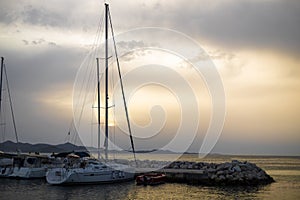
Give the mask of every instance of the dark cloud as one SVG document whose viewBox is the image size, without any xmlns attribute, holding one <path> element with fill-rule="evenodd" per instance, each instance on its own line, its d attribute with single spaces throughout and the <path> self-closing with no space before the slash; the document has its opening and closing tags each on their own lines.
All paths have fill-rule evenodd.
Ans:
<svg viewBox="0 0 300 200">
<path fill-rule="evenodd" d="M 300 15 L 300 2 L 296 0 L 288 0 L 262 1 L 250 0 L 238 1 L 240 0 L 208 2 L 204 0 L 200 1 L 196 0 L 187 2 L 181 0 L 174 3 L 166 2 L 162 2 L 155 8 L 152 6 L 140 6 L 137 2 L 136 7 L 129 5 L 127 9 L 122 9 L 118 8 L 118 1 L 112 1 L 112 11 L 114 11 L 114 21 L 118 21 L 118 25 L 124 29 L 134 27 L 146 26 L 165 27 L 180 31 L 196 39 L 201 43 L 211 43 L 215 45 L 239 50 L 252 48 L 268 49 L 272 49 L 296 55 L 300 54 L 300 39 L 299 41 L 300 29 L 299 23 Z M 120 9 L 121 14 L 116 11 Z"/>
<path fill-rule="evenodd" d="M 22 40 L 22 42 L 25 44 L 23 45 L 28 45 L 30 43 L 26 40 Z"/>
<path fill-rule="evenodd" d="M 31 1 L 24 1 L 12 0 L 10 1 L 4 1 L 0 2 L 0 22 L 7 25 L 18 24 L 24 24 L 36 26 L 48 27 L 64 29 L 82 29 L 86 31 L 93 28 L 97 22 L 100 14 L 99 10 L 90 9 L 91 7 L 88 8 L 84 7 L 91 4 L 86 4 L 86 2 L 82 0 L 62 1 L 42 2 L 33 0 Z M 52 4 L 59 4 L 60 5 L 54 6 Z"/>
<path fill-rule="evenodd" d="M 58 45 L 54 42 L 48 42 L 48 45 L 51 46 L 56 46 Z"/>
<path fill-rule="evenodd" d="M 25 7 L 23 12 L 22 13 L 22 19 L 24 23 L 33 24 L 33 25 L 50 26 L 56 27 L 57 26 L 61 27 L 64 26 L 69 25 L 69 23 L 67 19 L 69 19 L 64 16 L 64 13 L 55 12 L 50 10 L 46 10 L 45 8 L 41 7 L 36 8 L 31 5 Z"/>
<path fill-rule="evenodd" d="M 207 8 L 200 3 L 188 3 L 183 9 L 177 8 L 172 17 L 171 24 L 172 28 L 178 29 L 197 38 L 198 36 L 205 38 L 218 45 L 223 45 L 230 48 L 244 49 L 251 48 L 275 49 L 300 55 L 300 42 L 299 38 L 300 32 L 300 26 L 298 26 L 300 17 L 300 1 L 288 0 L 290 1 L 226 1 L 217 5 L 212 8 Z"/>
<path fill-rule="evenodd" d="M 41 38 L 40 39 L 34 40 L 30 43 L 34 45 L 39 45 L 45 43 L 45 40 Z"/>
<path fill-rule="evenodd" d="M 54 42 L 46 41 L 45 39 L 41 38 L 40 39 L 34 40 L 33 39 L 30 43 L 28 40 L 22 40 L 23 44 L 26 46 L 30 44 L 33 45 L 42 45 L 47 44 L 48 46 L 57 47 L 59 46 Z"/>
<path fill-rule="evenodd" d="M 17 7 L 14 1 L 0 1 L 0 22 L 1 22 L 5 24 L 9 24 L 14 22 L 18 20 L 18 14 L 16 8 Z"/>
<path fill-rule="evenodd" d="M 197 39 L 200 43 L 209 41 L 210 43 L 228 48 L 241 49 L 257 48 L 268 49 L 273 49 L 296 55 L 299 55 L 300 49 L 300 39 L 299 41 L 300 29 L 299 23 L 300 15 L 300 2 L 297 0 L 281 0 L 267 1 L 247 0 L 241 1 L 237 0 L 227 1 L 223 0 L 215 2 L 199 1 L 193 0 L 188 2 L 180 0 L 175 3 L 167 2 L 128 2 L 125 9 L 123 1 L 117 0 L 110 1 L 114 26 L 118 27 L 118 31 L 147 26 L 164 27 L 174 29 L 180 31 Z M 0 22 L 8 24 L 16 21 L 37 26 L 56 27 L 64 29 L 80 29 L 86 31 L 92 31 L 96 25 L 99 17 L 103 11 L 103 7 L 95 1 L 91 1 L 91 3 L 81 0 L 58 2 L 61 4 L 56 7 L 51 6 L 53 2 L 46 3 L 42 3 L 34 1 L 26 2 L 13 1 L 0 3 Z"/>
</svg>

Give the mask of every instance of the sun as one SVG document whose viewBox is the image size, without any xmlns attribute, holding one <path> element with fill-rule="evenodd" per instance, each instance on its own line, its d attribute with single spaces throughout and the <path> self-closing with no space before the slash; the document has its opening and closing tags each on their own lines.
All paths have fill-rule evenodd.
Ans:
<svg viewBox="0 0 300 200">
<path fill-rule="evenodd" d="M 116 126 L 114 114 L 113 107 L 112 107 L 108 109 L 108 113 L 109 117 L 108 124 L 109 127 L 113 127 Z M 100 124 L 104 126 L 105 122 L 105 112 L 104 105 L 102 106 L 101 104 L 100 113 Z M 93 114 L 95 118 L 94 122 L 98 122 L 98 113 L 97 100 L 93 105 Z"/>
</svg>

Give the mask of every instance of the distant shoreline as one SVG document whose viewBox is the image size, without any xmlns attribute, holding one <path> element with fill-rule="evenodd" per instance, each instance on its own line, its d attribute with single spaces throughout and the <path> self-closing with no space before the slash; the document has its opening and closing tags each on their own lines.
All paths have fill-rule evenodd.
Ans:
<svg viewBox="0 0 300 200">
<path fill-rule="evenodd" d="M 93 147 L 88 147 L 73 145 L 75 144 L 69 143 L 57 144 L 57 145 L 41 143 L 36 144 L 24 143 L 20 142 L 17 146 L 17 143 L 10 141 L 7 141 L 0 143 L 0 151 L 7 152 L 16 152 L 17 149 L 21 150 L 21 152 L 30 152 L 51 153 L 55 153 L 67 151 L 89 151 L 93 153 L 97 153 L 97 149 Z M 230 157 L 238 156 L 249 157 L 270 157 L 279 158 L 284 157 L 299 158 L 300 160 L 300 155 L 278 155 L 256 154 L 238 154 L 216 153 L 212 153 L 208 155 L 211 157 L 217 157 L 221 156 Z M 148 151 L 144 150 L 138 151 L 135 153 L 140 154 L 173 154 L 194 155 L 199 155 L 198 153 L 194 152 L 174 152 L 167 150 L 161 150 L 153 149 Z M 110 150 L 110 153 L 123 153 L 121 154 L 132 153 L 129 151 L 124 151 Z M 99 150 L 103 152 L 103 149 Z"/>
</svg>

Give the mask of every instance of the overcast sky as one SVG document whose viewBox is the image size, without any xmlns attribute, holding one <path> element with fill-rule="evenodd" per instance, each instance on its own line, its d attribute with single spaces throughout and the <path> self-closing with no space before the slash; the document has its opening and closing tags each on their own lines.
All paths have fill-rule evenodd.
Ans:
<svg viewBox="0 0 300 200">
<path fill-rule="evenodd" d="M 143 27 L 159 27 L 182 32 L 200 44 L 213 60 L 223 82 L 226 99 L 226 116 L 223 131 L 212 152 L 236 154 L 265 154 L 300 155 L 300 92 L 300 2 L 296 0 L 227 0 L 209 1 L 205 0 L 147 1 L 132 1 L 110 0 L 110 7 L 114 28 L 116 34 Z M 73 88 L 78 70 L 88 52 L 93 41 L 103 10 L 103 1 L 89 0 L 58 0 L 46 1 L 30 0 L 26 1 L 10 0 L 1 0 L 0 5 L 0 55 L 4 57 L 11 89 L 20 141 L 34 143 L 49 143 L 56 144 L 64 142 L 73 116 L 72 99 Z M 171 125 L 166 125 L 167 132 L 176 128 L 179 122 L 178 114 L 167 100 L 171 102 L 175 101 L 158 87 L 147 88 L 158 96 L 162 97 L 162 101 L 133 100 L 129 105 L 135 123 L 146 123 L 137 116 L 138 109 L 142 116 L 144 111 L 148 112 L 148 105 L 166 104 L 164 106 L 172 116 Z M 189 150 L 198 152 L 203 140 L 203 136 L 200 131 Z M 205 122 L 199 122 L 199 128 L 207 127 L 210 114 L 205 110 L 206 102 L 199 106 L 207 116 L 202 118 Z M 146 42 L 140 39 L 131 38 L 132 43 L 127 48 L 145 47 Z M 179 48 L 184 45 L 180 40 L 173 43 L 174 48 Z M 138 57 L 149 65 L 144 51 Z M 161 116 L 161 110 L 154 108 L 154 116 Z M 137 99 L 146 94 L 141 91 L 135 94 Z M 144 37 L 149 41 L 155 36 L 148 34 Z M 146 103 L 137 109 L 136 107 L 141 101 Z M 126 45 L 119 40 L 119 47 Z M 164 52 L 157 56 L 162 60 Z M 161 138 L 168 140 L 167 134 Z M 169 42 L 167 37 L 161 39 Z M 170 60 L 177 58 L 170 56 Z M 126 55 L 123 59 L 126 64 Z"/>
</svg>

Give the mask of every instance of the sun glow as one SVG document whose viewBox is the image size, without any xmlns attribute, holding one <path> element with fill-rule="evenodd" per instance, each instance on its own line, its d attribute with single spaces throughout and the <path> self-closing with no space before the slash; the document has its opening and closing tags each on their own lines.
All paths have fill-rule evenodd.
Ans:
<svg viewBox="0 0 300 200">
<path fill-rule="evenodd" d="M 110 107 L 108 110 L 108 117 L 109 115 L 108 126 L 111 127 L 112 127 L 116 125 L 115 120 L 115 116 L 114 107 Z M 100 124 L 104 126 L 105 124 L 105 112 L 104 105 L 101 105 L 100 108 Z M 93 117 L 95 117 L 93 121 L 98 123 L 98 107 L 97 100 L 93 105 Z"/>
</svg>

